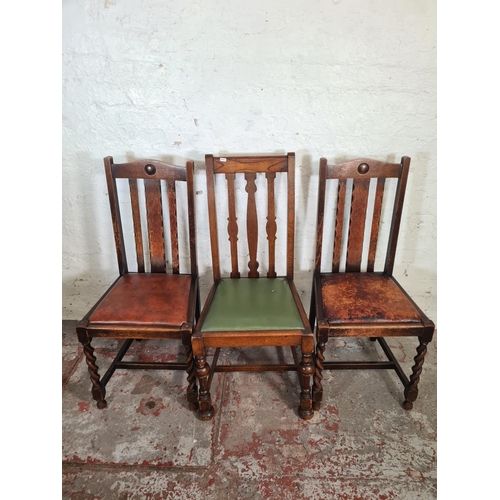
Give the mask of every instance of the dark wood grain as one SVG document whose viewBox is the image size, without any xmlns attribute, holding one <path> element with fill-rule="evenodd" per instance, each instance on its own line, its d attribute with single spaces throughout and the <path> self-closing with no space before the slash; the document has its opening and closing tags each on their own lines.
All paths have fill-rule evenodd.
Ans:
<svg viewBox="0 0 500 500">
<path fill-rule="evenodd" d="M 336 209 L 336 214 L 334 226 L 334 241 L 332 267 L 334 272 L 338 272 L 340 267 L 341 254 L 342 250 L 342 240 L 344 221 L 344 217 L 346 193 L 346 179 L 339 179 Z"/>
<path fill-rule="evenodd" d="M 316 248 L 314 269 L 316 273 L 319 273 L 321 269 L 321 261 L 323 242 L 324 218 L 324 210 L 326 186 L 327 162 L 327 158 L 321 158 L 320 161 L 318 185 L 318 191 L 316 233 Z"/>
<path fill-rule="evenodd" d="M 148 231 L 149 247 L 151 267 L 151 272 L 156 273 L 161 273 L 166 272 L 165 247 L 164 237 L 163 216 L 161 192 L 161 186 L 159 180 L 144 179 L 145 189 L 146 207 L 148 222 Z"/>
<path fill-rule="evenodd" d="M 374 267 L 376 252 L 381 216 L 382 205 L 385 183 L 385 178 L 379 178 L 377 181 L 376 188 L 373 211 L 372 223 L 371 228 L 369 248 L 367 268 L 368 272 L 374 272 Z"/>
<path fill-rule="evenodd" d="M 189 247 L 190 251 L 191 275 L 195 277 L 198 275 L 197 264 L 196 237 L 196 229 L 194 213 L 195 213 L 194 192 L 194 161 L 188 161 L 186 165 L 187 194 L 188 214 Z"/>
<path fill-rule="evenodd" d="M 138 272 L 145 272 L 144 261 L 144 257 L 142 233 L 138 193 L 137 180 L 135 179 L 129 179 L 130 194 L 131 198 L 131 203 L 133 222 L 136 251 L 138 270 Z"/>
<path fill-rule="evenodd" d="M 186 181 L 186 169 L 155 160 L 138 160 L 133 162 L 122 164 L 113 164 L 113 174 L 114 178 L 131 178 L 142 179 L 147 178 L 153 180 L 171 180 Z M 149 165 L 153 166 L 156 171 L 152 174 L 148 173 L 146 167 Z"/>
<path fill-rule="evenodd" d="M 255 157 L 222 157 L 214 158 L 214 173 L 246 173 L 269 172 L 286 172 L 289 166 L 287 156 L 257 156 Z"/>
<path fill-rule="evenodd" d="M 391 228 L 389 238 L 387 255 L 385 265 L 385 273 L 392 275 L 394 266 L 396 250 L 400 226 L 404 200 L 407 182 L 410 163 L 410 157 L 403 157 L 401 167 L 401 175 L 398 181 L 397 189 L 394 204 L 393 215 L 391 223 Z"/>
<path fill-rule="evenodd" d="M 178 232 L 177 215 L 176 192 L 175 181 L 167 182 L 167 195 L 169 211 L 170 231 L 170 238 L 172 261 L 172 269 L 174 274 L 179 274 L 179 253 Z"/>
<path fill-rule="evenodd" d="M 328 165 L 328 179 L 334 179 L 347 178 L 358 179 L 377 178 L 381 177 L 388 178 L 399 178 L 401 171 L 401 164 L 393 164 L 365 158 L 361 158 L 336 165 Z M 360 173 L 359 168 L 362 164 L 368 165 L 368 171 L 365 173 Z"/>
<path fill-rule="evenodd" d="M 213 155 L 206 155 L 205 159 L 207 186 L 208 214 L 209 218 L 210 241 L 211 245 L 212 263 L 214 280 L 220 279 L 220 267 L 219 252 L 217 230 L 217 220 L 216 213 L 215 192 L 214 165 L 214 159 Z"/>
<path fill-rule="evenodd" d="M 351 202 L 348 242 L 346 261 L 346 272 L 359 272 L 361 267 L 366 216 L 369 188 L 369 179 L 354 179 L 353 184 Z"/>
<path fill-rule="evenodd" d="M 118 265 L 120 276 L 128 272 L 128 267 L 123 236 L 123 231 L 117 194 L 116 180 L 113 176 L 113 168 L 112 170 L 113 159 L 110 155 L 104 159 L 106 178 L 108 190 L 108 194 L 112 219 L 114 236 L 117 254 Z"/>
</svg>

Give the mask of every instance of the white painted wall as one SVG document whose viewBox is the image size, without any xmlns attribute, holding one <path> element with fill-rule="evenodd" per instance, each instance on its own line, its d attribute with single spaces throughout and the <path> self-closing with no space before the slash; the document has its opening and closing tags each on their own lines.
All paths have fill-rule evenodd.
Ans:
<svg viewBox="0 0 500 500">
<path fill-rule="evenodd" d="M 429 0 L 285 0 L 263 1 L 183 0 L 63 0 L 63 319 L 80 319 L 118 274 L 102 158 L 111 154 L 117 163 L 137 158 L 155 158 L 182 165 L 190 158 L 196 161 L 196 208 L 202 299 L 212 280 L 204 164 L 204 154 L 296 152 L 296 281 L 307 311 L 309 305 L 319 157 L 326 156 L 331 163 L 364 156 L 397 162 L 403 154 L 413 158 L 394 274 L 425 312 L 436 321 L 436 3 Z M 227 255 L 222 268 L 230 269 Z"/>
</svg>

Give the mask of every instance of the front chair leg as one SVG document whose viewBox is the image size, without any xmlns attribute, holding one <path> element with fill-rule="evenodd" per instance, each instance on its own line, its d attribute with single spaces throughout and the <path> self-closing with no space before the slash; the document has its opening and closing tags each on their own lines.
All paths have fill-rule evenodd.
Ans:
<svg viewBox="0 0 500 500">
<path fill-rule="evenodd" d="M 312 404 L 315 411 L 320 409 L 322 399 L 323 395 L 323 388 L 321 382 L 323 378 L 322 374 L 323 368 L 324 356 L 323 354 L 327 345 L 323 342 L 318 342 L 316 347 L 315 364 L 315 368 L 313 380 L 312 396 L 313 402 Z"/>
<path fill-rule="evenodd" d="M 415 364 L 412 368 L 412 374 L 410 377 L 409 385 L 406 387 L 404 392 L 405 400 L 402 407 L 406 410 L 411 410 L 413 406 L 413 402 L 417 399 L 418 395 L 418 385 L 424 362 L 424 358 L 426 354 L 427 350 L 428 341 L 425 341 L 419 338 L 419 345 L 417 348 L 417 354 L 414 358 Z"/>
<path fill-rule="evenodd" d="M 313 359 L 312 353 L 302 353 L 302 355 L 298 370 L 299 372 L 299 379 L 301 387 L 300 400 L 300 405 L 298 410 L 299 416 L 303 419 L 307 420 L 313 417 L 314 413 L 312 404 L 311 381 L 311 376 L 314 372 Z"/>
<path fill-rule="evenodd" d="M 200 387 L 198 401 L 198 406 L 197 415 L 200 420 L 210 420 L 214 414 L 214 409 L 211 403 L 211 397 L 208 384 L 210 369 L 209 365 L 206 361 L 206 356 L 195 356 L 195 363 L 196 367 L 195 369 L 196 377 L 198 378 Z"/>
<path fill-rule="evenodd" d="M 195 369 L 195 365 L 194 361 L 192 348 L 189 344 L 185 346 L 186 352 L 186 371 L 188 375 L 187 379 L 188 383 L 187 394 L 187 398 L 189 405 L 189 409 L 192 411 L 196 411 L 198 408 L 198 392 L 196 382 Z"/>
<path fill-rule="evenodd" d="M 105 389 L 100 380 L 100 377 L 98 371 L 98 367 L 95 362 L 96 362 L 96 358 L 94 355 L 94 350 L 91 344 L 91 339 L 89 339 L 88 342 L 84 343 L 83 346 L 85 357 L 92 384 L 92 394 L 93 398 L 97 401 L 97 406 L 99 409 L 103 409 L 107 407 L 107 403 L 105 399 Z"/>
</svg>

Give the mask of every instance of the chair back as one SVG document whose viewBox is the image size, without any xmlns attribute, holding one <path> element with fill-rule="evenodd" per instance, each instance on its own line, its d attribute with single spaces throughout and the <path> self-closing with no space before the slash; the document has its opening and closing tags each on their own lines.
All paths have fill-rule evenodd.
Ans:
<svg viewBox="0 0 500 500">
<path fill-rule="evenodd" d="M 333 228 L 333 253 L 331 261 L 331 269 L 326 272 L 338 272 L 343 268 L 347 272 L 374 271 L 375 261 L 380 232 L 382 208 L 385 203 L 386 180 L 392 178 L 397 179 L 394 201 L 391 212 L 387 216 L 391 222 L 387 246 L 385 250 L 384 273 L 392 275 L 410 162 L 410 157 L 403 157 L 400 163 L 389 163 L 363 158 L 336 165 L 328 165 L 325 157 L 320 160 L 316 249 L 315 262 L 315 273 L 324 272 L 321 269 L 324 240 L 324 233 L 328 227 Z M 326 188 L 328 179 L 338 183 L 333 220 L 330 227 L 325 221 Z"/>
<path fill-rule="evenodd" d="M 164 210 L 168 211 L 167 233 L 170 246 L 171 265 L 172 273 L 179 274 L 180 270 L 179 257 L 179 231 L 177 213 L 177 199 L 176 182 L 183 182 L 187 184 L 187 200 L 188 238 L 186 246 L 189 250 L 190 274 L 197 275 L 195 236 L 193 178 L 193 161 L 187 162 L 186 168 L 172 165 L 154 160 L 138 160 L 130 163 L 114 164 L 112 156 L 107 156 L 104 160 L 106 176 L 118 261 L 120 275 L 127 273 L 129 267 L 126 254 L 121 213 L 119 199 L 116 179 L 127 179 L 129 186 L 137 265 L 137 272 L 167 273 L 166 245 L 164 225 L 165 221 Z"/>
<path fill-rule="evenodd" d="M 277 225 L 275 193 L 275 179 L 279 176 L 283 175 L 287 177 L 287 219 L 286 242 L 286 276 L 293 280 L 295 199 L 294 176 L 295 158 L 294 152 L 279 156 L 234 156 L 216 157 L 209 155 L 205 156 L 207 178 L 210 234 L 214 280 L 220 279 L 221 275 L 220 267 L 215 186 L 215 176 L 224 177 L 227 185 L 228 212 L 228 223 L 227 228 L 230 249 L 231 263 L 230 277 L 239 279 L 240 275 L 238 260 L 238 226 L 235 181 L 237 175 L 244 176 L 246 196 L 246 228 L 248 247 L 248 278 L 258 278 L 260 274 L 258 269 L 260 265 L 257 259 L 259 223 L 256 201 L 257 184 L 256 183 L 257 175 L 264 176 L 267 184 L 267 214 L 265 226 L 268 243 L 268 264 L 267 277 L 276 277 L 276 245 Z"/>
</svg>

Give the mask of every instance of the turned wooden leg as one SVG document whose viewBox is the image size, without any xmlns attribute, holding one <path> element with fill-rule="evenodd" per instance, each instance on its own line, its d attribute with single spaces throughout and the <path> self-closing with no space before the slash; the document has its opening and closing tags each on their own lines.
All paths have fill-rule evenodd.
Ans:
<svg viewBox="0 0 500 500">
<path fill-rule="evenodd" d="M 200 388 L 199 390 L 197 415 L 200 420 L 210 420 L 214 414 L 214 409 L 211 403 L 211 397 L 208 384 L 210 369 L 205 356 L 195 356 L 195 372 L 198 379 Z"/>
<path fill-rule="evenodd" d="M 107 407 L 107 403 L 105 399 L 105 388 L 101 385 L 100 377 L 98 371 L 98 367 L 95 362 L 96 362 L 96 358 L 94 355 L 94 350 L 91 344 L 89 339 L 83 346 L 86 361 L 92 384 L 92 394 L 93 398 L 97 401 L 97 406 L 99 409 L 103 409 Z"/>
<path fill-rule="evenodd" d="M 323 390 L 321 382 L 323 378 L 322 374 L 323 368 L 324 356 L 323 354 L 327 345 L 323 342 L 318 342 L 316 347 L 315 364 L 315 368 L 313 380 L 312 396 L 313 402 L 312 404 L 313 410 L 319 410 L 320 408 L 323 395 Z"/>
<path fill-rule="evenodd" d="M 196 411 L 198 408 L 198 392 L 196 383 L 195 368 L 193 353 L 191 346 L 185 346 L 186 352 L 186 364 L 187 366 L 186 371 L 188 375 L 187 379 L 188 383 L 187 394 L 187 398 L 189 405 L 189 409 L 192 411 Z"/>
<path fill-rule="evenodd" d="M 420 337 L 419 341 L 419 345 L 417 348 L 417 354 L 414 358 L 415 363 L 412 369 L 412 374 L 410 377 L 410 384 L 406 387 L 404 392 L 405 400 L 402 407 L 406 410 L 411 410 L 413 406 L 413 402 L 417 399 L 418 395 L 418 385 L 424 362 L 424 358 L 426 354 L 427 350 L 428 341 L 423 341 Z"/>
<path fill-rule="evenodd" d="M 314 414 L 312 403 L 311 381 L 311 377 L 314 373 L 313 357 L 311 353 L 302 353 L 301 359 L 298 370 L 299 374 L 299 380 L 301 388 L 300 399 L 300 405 L 298 411 L 300 417 L 306 420 L 311 418 Z"/>
</svg>

